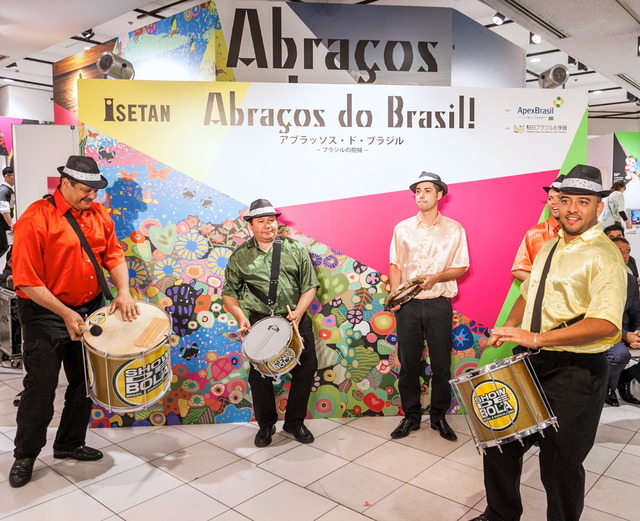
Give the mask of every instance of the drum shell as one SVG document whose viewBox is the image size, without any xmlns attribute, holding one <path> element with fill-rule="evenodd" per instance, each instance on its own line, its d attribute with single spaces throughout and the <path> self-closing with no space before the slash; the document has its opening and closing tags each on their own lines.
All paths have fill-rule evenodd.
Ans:
<svg viewBox="0 0 640 521">
<path fill-rule="evenodd" d="M 170 389 L 172 377 L 170 354 L 170 317 L 163 312 L 167 319 L 167 330 L 156 344 L 149 348 L 138 348 L 134 353 L 108 353 L 97 347 L 91 345 L 91 336 L 85 334 L 82 338 L 85 354 L 88 377 L 88 394 L 95 403 L 112 412 L 125 413 L 143 410 L 160 400 Z M 92 317 L 100 315 L 107 308 L 103 308 L 87 318 L 87 326 L 93 325 Z M 141 311 L 152 304 L 140 303 Z M 127 328 L 128 322 L 123 322 L 120 327 Z"/>
<path fill-rule="evenodd" d="M 289 345 L 285 346 L 277 355 L 268 360 L 252 362 L 254 366 L 262 375 L 274 377 L 285 374 L 291 371 L 298 362 L 302 351 L 303 345 L 302 339 L 294 331 Z"/>
<path fill-rule="evenodd" d="M 556 423 L 555 419 L 549 409 L 541 392 L 535 382 L 529 367 L 523 356 L 515 356 L 470 372 L 451 381 L 465 407 L 470 424 L 477 436 L 477 446 L 482 449 L 514 441 Z"/>
<path fill-rule="evenodd" d="M 278 378 L 292 370 L 298 362 L 304 345 L 302 339 L 297 331 L 286 319 L 277 316 L 264 318 L 255 323 L 243 342 L 242 351 L 244 355 L 263 376 Z M 271 350 L 267 356 L 259 358 L 250 350 L 250 345 L 258 331 L 264 326 L 268 327 L 272 322 L 276 325 L 286 325 L 288 334 L 280 339 L 271 339 L 272 345 L 269 346 Z M 258 336 L 258 342 L 263 341 Z M 274 345 L 277 340 L 280 345 Z"/>
</svg>

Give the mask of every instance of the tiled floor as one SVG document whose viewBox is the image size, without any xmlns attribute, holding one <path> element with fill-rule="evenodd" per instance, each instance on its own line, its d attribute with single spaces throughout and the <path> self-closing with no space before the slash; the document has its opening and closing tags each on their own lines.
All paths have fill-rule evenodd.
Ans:
<svg viewBox="0 0 640 521">
<path fill-rule="evenodd" d="M 449 418 L 460 439 L 457 443 L 446 442 L 425 424 L 410 437 L 392 442 L 388 435 L 398 423 L 398 417 L 310 420 L 306 423 L 317 438 L 312 445 L 301 445 L 279 429 L 271 446 L 260 450 L 253 445 L 256 424 L 239 424 L 91 430 L 86 443 L 104 451 L 106 457 L 100 462 L 86 463 L 53 459 L 50 442 L 39 457 L 32 482 L 20 489 L 12 489 L 7 482 L 12 456 L 15 421 L 14 395 L 21 387 L 21 373 L 0 370 L 0 520 L 92 521 L 97 520 L 160 521 L 164 520 L 267 521 L 454 521 L 474 518 L 485 506 L 481 462 L 462 416 Z M 587 491 L 583 521 L 640 520 L 640 406 L 624 405 L 604 410 L 596 444 L 586 461 Z M 524 521 L 545 520 L 545 497 L 538 475 L 537 455 L 532 451 L 526 460 L 522 486 L 525 509 Z M 49 436 L 55 434 L 56 413 Z"/>
</svg>

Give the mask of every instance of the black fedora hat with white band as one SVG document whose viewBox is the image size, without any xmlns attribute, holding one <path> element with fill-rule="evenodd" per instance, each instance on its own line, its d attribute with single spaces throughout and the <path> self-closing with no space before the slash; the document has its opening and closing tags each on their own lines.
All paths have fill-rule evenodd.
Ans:
<svg viewBox="0 0 640 521">
<path fill-rule="evenodd" d="M 448 188 L 446 184 L 441 180 L 440 176 L 434 173 L 426 172 L 423 171 L 420 175 L 417 181 L 416 181 L 410 185 L 410 190 L 415 193 L 417 185 L 423 182 L 430 182 L 434 184 L 440 188 L 443 193 L 443 196 L 447 194 Z"/>
<path fill-rule="evenodd" d="M 272 204 L 266 199 L 257 199 L 251 203 L 249 213 L 243 217 L 245 221 L 250 222 L 253 218 L 269 216 L 275 216 L 277 217 L 281 215 L 280 213 L 276 211 Z"/>
<path fill-rule="evenodd" d="M 60 174 L 64 176 L 79 182 L 91 188 L 98 189 L 104 188 L 108 185 L 108 181 L 101 174 L 97 164 L 93 158 L 85 156 L 77 156 L 73 155 L 68 158 L 66 165 L 57 168 Z"/>
<path fill-rule="evenodd" d="M 565 174 L 560 174 L 553 182 L 550 186 L 546 186 L 542 188 L 548 193 L 550 189 L 552 189 L 556 191 L 559 191 L 562 182 L 566 176 Z"/>
<path fill-rule="evenodd" d="M 592 166 L 579 164 L 573 167 L 563 180 L 559 188 L 559 192 L 571 195 L 594 195 L 602 197 L 610 196 L 611 190 L 604 190 L 602 183 L 602 178 L 601 171 L 597 168 Z"/>
</svg>

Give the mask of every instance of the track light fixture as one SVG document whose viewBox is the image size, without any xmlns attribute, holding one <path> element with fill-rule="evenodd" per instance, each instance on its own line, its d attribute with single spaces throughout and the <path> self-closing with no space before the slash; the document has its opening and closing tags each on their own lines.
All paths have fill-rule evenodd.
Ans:
<svg viewBox="0 0 640 521">
<path fill-rule="evenodd" d="M 496 12 L 492 18 L 493 23 L 498 26 L 502 25 L 506 19 L 505 15 L 502 14 L 498 12 Z"/>
<path fill-rule="evenodd" d="M 541 88 L 555 88 L 563 85 L 569 80 L 569 72 L 566 66 L 561 64 L 557 64 L 541 73 L 538 78 L 538 83 Z"/>
<path fill-rule="evenodd" d="M 540 35 L 530 32 L 529 40 L 530 44 L 532 44 L 536 45 L 542 42 L 542 38 Z"/>
<path fill-rule="evenodd" d="M 637 56 L 639 56 L 640 58 L 640 37 L 639 35 L 637 42 L 636 51 L 637 49 Z"/>
<path fill-rule="evenodd" d="M 114 79 L 126 79 L 124 80 L 134 79 L 135 71 L 132 63 L 121 57 L 109 52 L 104 52 L 100 57 L 96 63 L 98 70 L 102 73 Z"/>
<path fill-rule="evenodd" d="M 93 29 L 89 29 L 82 32 L 81 35 L 84 39 L 88 41 L 92 39 L 95 35 L 95 31 L 94 33 Z"/>
</svg>

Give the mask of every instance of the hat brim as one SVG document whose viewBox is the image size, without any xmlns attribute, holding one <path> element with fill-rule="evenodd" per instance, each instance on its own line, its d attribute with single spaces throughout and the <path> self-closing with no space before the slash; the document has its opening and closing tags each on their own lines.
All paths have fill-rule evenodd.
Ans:
<svg viewBox="0 0 640 521">
<path fill-rule="evenodd" d="M 559 189 L 559 192 L 571 195 L 593 195 L 603 197 L 607 197 L 611 194 L 611 190 L 606 190 L 598 192 L 586 189 L 575 187 L 567 187 Z"/>
<path fill-rule="evenodd" d="M 448 188 L 446 184 L 445 183 L 436 181 L 437 180 L 423 179 L 425 180 L 420 180 L 410 185 L 410 190 L 415 193 L 418 184 L 425 182 L 431 183 L 439 187 L 443 193 L 443 196 L 447 194 L 448 192 Z"/>
<path fill-rule="evenodd" d="M 243 216 L 243 219 L 247 222 L 249 222 L 254 219 L 257 218 L 272 216 L 278 217 L 282 214 L 280 213 L 268 213 L 264 214 L 251 216 Z"/>
<path fill-rule="evenodd" d="M 73 177 L 63 171 L 65 167 L 58 167 L 57 169 L 62 176 L 87 186 L 94 189 L 100 189 L 104 188 L 108 186 L 108 181 L 105 177 L 101 175 L 99 181 L 90 181 L 80 180 Z"/>
</svg>

